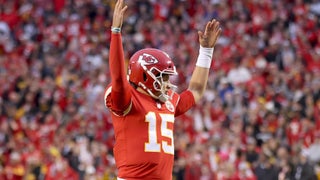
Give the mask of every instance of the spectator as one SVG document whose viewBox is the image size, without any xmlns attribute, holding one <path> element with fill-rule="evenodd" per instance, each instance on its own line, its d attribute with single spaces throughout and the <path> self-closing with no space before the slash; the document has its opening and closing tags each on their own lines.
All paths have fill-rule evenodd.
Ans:
<svg viewBox="0 0 320 180">
<path fill-rule="evenodd" d="M 254 170 L 255 173 L 257 177 L 257 179 L 261 180 L 265 180 L 276 179 L 278 178 L 278 171 L 274 165 L 272 161 L 273 161 L 272 156 L 271 158 L 269 154 L 269 156 L 263 152 L 261 152 L 259 158 L 259 160 L 257 166 Z"/>
<path fill-rule="evenodd" d="M 311 162 L 308 162 L 308 155 L 306 150 L 302 150 L 301 154 L 300 154 L 298 163 L 296 167 L 295 166 L 295 170 L 294 179 L 297 180 L 317 180 L 316 174 L 315 174 L 314 170 L 314 166 L 309 163 Z"/>
</svg>

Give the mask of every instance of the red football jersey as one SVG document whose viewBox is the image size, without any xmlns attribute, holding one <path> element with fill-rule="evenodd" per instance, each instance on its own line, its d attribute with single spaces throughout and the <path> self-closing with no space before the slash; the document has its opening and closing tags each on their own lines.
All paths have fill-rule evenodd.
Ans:
<svg viewBox="0 0 320 180">
<path fill-rule="evenodd" d="M 195 103 L 193 95 L 190 90 L 185 91 L 181 94 L 173 93 L 171 99 L 164 103 L 160 103 L 155 99 L 134 89 L 129 83 L 127 79 L 124 61 L 124 55 L 122 45 L 121 34 L 115 34 L 113 33 L 111 37 L 110 54 L 109 63 L 112 82 L 105 94 L 105 101 L 106 105 L 112 112 L 112 120 L 115 136 L 114 155 L 118 171 L 118 177 L 128 180 L 131 179 L 153 179 L 172 180 L 172 173 L 174 154 L 173 130 L 174 124 L 174 118 L 190 109 Z"/>
<path fill-rule="evenodd" d="M 194 105 L 194 97 L 190 91 L 186 91 L 180 95 L 175 93 L 172 99 L 164 103 L 158 102 L 150 96 L 140 93 L 130 86 L 129 90 L 132 95 L 130 109 L 125 115 L 121 116 L 113 113 L 112 116 L 116 142 L 113 150 L 117 166 L 119 171 L 118 176 L 125 179 L 159 179 L 168 180 L 172 179 L 172 173 L 174 154 L 173 131 L 175 116 L 185 112 Z M 112 110 L 111 100 L 111 96 L 108 96 L 111 90 L 111 86 L 106 92 L 106 106 Z"/>
</svg>

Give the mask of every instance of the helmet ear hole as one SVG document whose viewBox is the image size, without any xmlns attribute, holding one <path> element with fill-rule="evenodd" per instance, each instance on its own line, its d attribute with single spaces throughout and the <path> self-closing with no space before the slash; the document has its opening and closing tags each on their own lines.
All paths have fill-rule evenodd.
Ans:
<svg viewBox="0 0 320 180">
<path fill-rule="evenodd" d="M 143 73 L 143 80 L 146 81 L 147 80 L 147 76 L 146 73 Z"/>
</svg>

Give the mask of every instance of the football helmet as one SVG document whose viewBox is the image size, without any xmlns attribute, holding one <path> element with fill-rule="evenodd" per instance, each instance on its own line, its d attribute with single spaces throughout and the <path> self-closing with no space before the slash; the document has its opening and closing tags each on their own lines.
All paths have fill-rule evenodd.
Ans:
<svg viewBox="0 0 320 180">
<path fill-rule="evenodd" d="M 175 67 L 173 62 L 167 53 L 157 49 L 151 48 L 147 48 L 138 51 L 135 53 L 133 55 L 130 59 L 128 67 L 128 71 L 129 81 L 135 85 L 140 87 L 144 89 L 151 96 L 156 99 L 160 100 L 161 102 L 165 102 L 170 99 L 176 87 L 175 85 L 171 84 L 169 80 L 169 76 L 178 74 Z"/>
</svg>

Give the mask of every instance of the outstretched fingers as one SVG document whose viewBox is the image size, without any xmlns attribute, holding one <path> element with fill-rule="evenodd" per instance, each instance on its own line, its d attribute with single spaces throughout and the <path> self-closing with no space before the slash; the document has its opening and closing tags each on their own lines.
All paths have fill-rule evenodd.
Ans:
<svg viewBox="0 0 320 180">
<path fill-rule="evenodd" d="M 121 7 L 123 6 L 123 0 L 117 0 L 117 1 L 115 5 L 115 12 L 119 12 Z"/>
<path fill-rule="evenodd" d="M 209 26 L 208 30 L 211 31 L 212 31 L 215 25 L 216 21 L 214 18 L 213 20 L 208 23 L 209 25 Z"/>
<path fill-rule="evenodd" d="M 206 27 L 206 31 L 211 32 L 216 32 L 221 31 L 220 24 L 216 19 L 212 19 L 214 20 L 209 21 Z"/>
<path fill-rule="evenodd" d="M 124 0 L 118 0 L 115 6 L 115 11 L 120 12 L 118 13 L 123 14 L 127 8 L 128 7 L 124 5 Z"/>
<path fill-rule="evenodd" d="M 127 8 L 128 8 L 126 4 L 122 9 L 121 12 L 122 16 L 123 15 Z"/>
<path fill-rule="evenodd" d="M 207 37 L 211 27 L 211 22 L 209 21 L 206 25 L 205 30 L 203 35 L 205 39 Z"/>
<path fill-rule="evenodd" d="M 218 38 L 219 37 L 222 30 L 221 29 L 219 21 L 218 21 L 215 19 L 214 19 L 208 23 L 209 25 L 207 30 L 209 31 L 212 39 L 211 41 L 213 42 L 210 44 L 214 46 Z"/>
<path fill-rule="evenodd" d="M 220 36 L 221 30 L 219 21 L 215 20 L 217 19 L 212 19 L 212 20 L 207 22 L 204 32 L 198 31 L 200 45 L 204 47 L 214 47 L 219 36 Z"/>
<path fill-rule="evenodd" d="M 127 8 L 127 5 L 124 4 L 124 0 L 117 0 L 116 4 L 115 5 L 113 18 L 113 22 L 112 27 L 121 28 L 124 15 L 125 12 Z"/>
<path fill-rule="evenodd" d="M 220 26 L 220 23 L 218 21 L 214 20 L 213 21 L 213 26 L 214 32 L 216 32 L 220 33 L 222 30 Z"/>
</svg>

